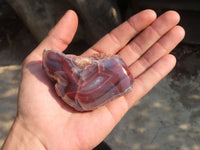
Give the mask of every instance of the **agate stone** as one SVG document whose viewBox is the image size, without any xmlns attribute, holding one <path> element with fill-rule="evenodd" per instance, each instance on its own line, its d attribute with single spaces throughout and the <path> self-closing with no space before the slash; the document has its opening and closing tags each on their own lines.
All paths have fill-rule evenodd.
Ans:
<svg viewBox="0 0 200 150">
<path fill-rule="evenodd" d="M 84 57 L 72 55 L 65 55 L 65 54 L 55 50 L 44 50 L 43 55 L 43 68 L 47 74 L 51 79 L 55 81 L 55 88 L 57 95 L 61 97 L 63 101 L 78 111 L 88 111 L 93 110 L 101 106 L 106 104 L 110 101 L 131 91 L 133 87 L 134 82 L 133 78 L 128 69 L 128 68 L 121 58 L 117 55 L 110 57 L 103 55 L 95 55 L 91 57 Z"/>
</svg>

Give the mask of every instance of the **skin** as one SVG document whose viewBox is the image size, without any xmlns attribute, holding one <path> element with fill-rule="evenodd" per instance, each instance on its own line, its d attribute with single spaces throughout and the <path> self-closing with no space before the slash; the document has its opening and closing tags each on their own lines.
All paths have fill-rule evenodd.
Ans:
<svg viewBox="0 0 200 150">
<path fill-rule="evenodd" d="M 168 11 L 157 18 L 156 13 L 151 10 L 145 10 L 133 16 L 106 35 L 82 55 L 87 56 L 101 52 L 111 55 L 119 54 L 128 66 L 135 80 L 135 86 L 132 92 L 115 100 L 96 110 L 82 113 L 75 111 L 67 105 L 56 95 L 53 84 L 43 71 L 41 63 L 42 59 L 42 53 L 45 48 L 50 49 L 55 49 L 61 51 L 65 50 L 72 40 L 77 28 L 78 20 L 76 13 L 69 9 L 47 36 L 29 56 L 24 60 L 22 72 L 22 78 L 19 91 L 18 102 L 18 109 L 16 118 L 8 136 L 3 146 L 3 150 L 12 149 L 22 149 L 55 150 L 62 150 L 66 149 L 75 150 L 86 150 L 91 149 L 98 145 L 112 130 L 130 108 L 165 76 L 172 70 L 176 62 L 175 56 L 169 54 L 174 48 L 183 38 L 185 33 L 183 28 L 177 25 L 180 19 L 178 13 L 174 11 Z M 134 37 L 133 41 L 129 41 Z"/>
</svg>

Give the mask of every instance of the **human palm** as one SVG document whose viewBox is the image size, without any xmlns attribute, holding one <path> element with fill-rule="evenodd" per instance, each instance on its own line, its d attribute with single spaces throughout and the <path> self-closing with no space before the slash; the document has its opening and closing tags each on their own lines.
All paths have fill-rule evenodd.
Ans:
<svg viewBox="0 0 200 150">
<path fill-rule="evenodd" d="M 184 31 L 181 27 L 176 25 L 179 21 L 179 16 L 176 12 L 172 11 L 167 12 L 156 19 L 156 14 L 151 10 L 145 10 L 135 15 L 105 36 L 83 54 L 83 56 L 91 56 L 92 54 L 102 52 L 110 55 L 119 54 L 128 66 L 135 80 L 135 86 L 132 91 L 126 95 L 116 99 L 106 105 L 99 108 L 93 111 L 87 112 L 77 112 L 63 102 L 55 93 L 53 84 L 48 78 L 44 72 L 41 65 L 42 57 L 42 53 L 45 48 L 57 50 L 61 51 L 65 50 L 75 34 L 78 20 L 76 14 L 72 11 L 68 11 L 54 28 L 50 32 L 40 45 L 25 59 L 22 72 L 22 81 L 20 87 L 18 102 L 18 113 L 15 122 L 19 122 L 24 128 L 39 139 L 39 140 L 46 149 L 92 149 L 102 141 L 130 108 L 136 102 L 143 96 L 174 67 L 176 61 L 174 56 L 168 53 L 184 38 Z M 135 38 L 131 41 L 130 41 L 133 37 Z"/>
</svg>

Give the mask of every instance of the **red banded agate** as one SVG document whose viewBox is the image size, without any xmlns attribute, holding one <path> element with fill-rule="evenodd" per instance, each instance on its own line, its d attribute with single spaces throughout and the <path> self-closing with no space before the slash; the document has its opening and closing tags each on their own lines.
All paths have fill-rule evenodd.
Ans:
<svg viewBox="0 0 200 150">
<path fill-rule="evenodd" d="M 43 57 L 43 68 L 47 74 L 51 79 L 56 81 L 55 88 L 57 95 L 61 97 L 63 101 L 78 111 L 88 111 L 93 110 L 101 106 L 106 104 L 110 101 L 131 91 L 133 87 L 134 82 L 132 77 L 126 65 L 120 57 L 116 55 L 109 57 L 98 56 L 96 55 L 89 58 L 79 56 L 71 55 L 66 55 L 58 51 L 52 50 L 44 50 Z"/>
</svg>

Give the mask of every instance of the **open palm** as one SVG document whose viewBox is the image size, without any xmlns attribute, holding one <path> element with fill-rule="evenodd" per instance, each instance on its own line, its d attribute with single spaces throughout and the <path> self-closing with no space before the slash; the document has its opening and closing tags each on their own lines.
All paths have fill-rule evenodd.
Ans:
<svg viewBox="0 0 200 150">
<path fill-rule="evenodd" d="M 157 18 L 155 12 L 148 10 L 143 11 L 137 14 L 107 34 L 83 54 L 83 56 L 91 56 L 92 54 L 101 52 L 112 55 L 119 54 L 128 66 L 135 80 L 135 86 L 132 92 L 126 95 L 116 99 L 106 105 L 101 107 L 96 110 L 88 112 L 77 112 L 63 102 L 55 93 L 53 84 L 48 78 L 44 72 L 41 65 L 42 57 L 42 53 L 45 48 L 57 50 L 61 51 L 65 50 L 76 32 L 78 21 L 76 14 L 70 9 L 62 18 L 55 27 L 51 30 L 46 38 L 41 43 L 24 61 L 22 73 L 22 81 L 20 87 L 18 103 L 18 112 L 15 123 L 14 125 L 18 123 L 41 142 L 42 147 L 55 150 L 56 149 L 92 149 L 102 141 L 110 132 L 132 105 L 143 96 L 174 67 L 176 61 L 174 56 L 168 53 L 184 38 L 184 32 L 183 28 L 177 25 L 180 19 L 178 14 L 173 11 L 169 11 Z M 133 37 L 135 38 L 131 41 L 130 41 Z"/>
</svg>

